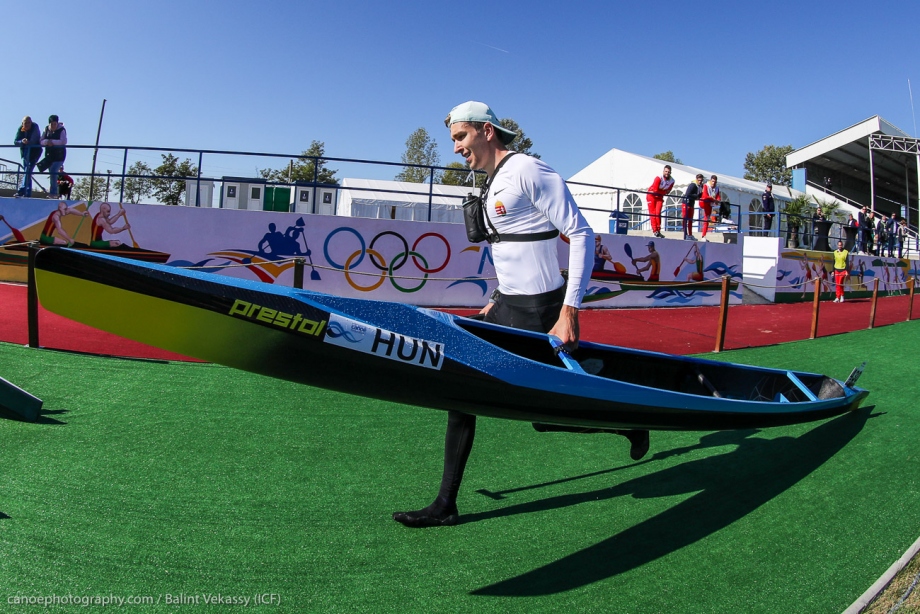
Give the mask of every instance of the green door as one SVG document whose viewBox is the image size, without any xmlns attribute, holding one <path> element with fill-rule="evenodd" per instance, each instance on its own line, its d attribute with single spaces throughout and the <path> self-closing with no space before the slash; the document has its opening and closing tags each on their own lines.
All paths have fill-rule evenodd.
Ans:
<svg viewBox="0 0 920 614">
<path fill-rule="evenodd" d="M 266 186 L 263 204 L 263 209 L 269 211 L 288 212 L 290 208 L 291 189 L 287 187 L 273 186 Z"/>
</svg>

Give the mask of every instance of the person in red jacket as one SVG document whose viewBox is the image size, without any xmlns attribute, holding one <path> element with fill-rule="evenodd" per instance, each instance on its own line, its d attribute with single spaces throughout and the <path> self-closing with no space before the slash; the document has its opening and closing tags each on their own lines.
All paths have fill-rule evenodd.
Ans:
<svg viewBox="0 0 920 614">
<path fill-rule="evenodd" d="M 712 216 L 712 211 L 713 205 L 721 200 L 721 195 L 720 190 L 717 184 L 717 175 L 712 175 L 709 182 L 702 187 L 702 195 L 700 199 L 700 204 L 704 214 L 701 232 L 701 236 L 704 241 L 709 241 L 706 238 L 709 228 L 709 224 Z"/>
<path fill-rule="evenodd" d="M 74 181 L 71 177 L 64 172 L 64 168 L 62 164 L 57 180 L 59 195 L 62 200 L 69 200 L 70 198 Z"/>
<path fill-rule="evenodd" d="M 659 238 L 665 238 L 661 231 L 661 214 L 663 207 L 664 199 L 671 191 L 675 182 L 671 175 L 671 169 L 670 165 L 665 165 L 661 176 L 656 176 L 652 184 L 648 189 L 647 200 L 652 230 L 655 236 Z"/>
</svg>

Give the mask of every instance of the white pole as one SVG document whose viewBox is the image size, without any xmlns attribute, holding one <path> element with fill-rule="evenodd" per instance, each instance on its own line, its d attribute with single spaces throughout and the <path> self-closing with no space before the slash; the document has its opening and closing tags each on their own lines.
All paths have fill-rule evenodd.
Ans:
<svg viewBox="0 0 920 614">
<path fill-rule="evenodd" d="M 874 176 L 874 172 L 873 159 L 871 135 L 868 137 L 869 143 L 869 155 L 870 189 L 870 211 L 874 213 L 875 211 L 874 202 L 875 204 Z"/>
</svg>

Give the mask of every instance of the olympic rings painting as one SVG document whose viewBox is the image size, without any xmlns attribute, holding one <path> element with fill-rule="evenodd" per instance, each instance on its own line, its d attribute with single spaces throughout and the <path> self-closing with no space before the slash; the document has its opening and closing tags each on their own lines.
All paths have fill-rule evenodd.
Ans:
<svg viewBox="0 0 920 614">
<path fill-rule="evenodd" d="M 410 247 L 409 242 L 402 234 L 392 230 L 379 231 L 367 244 L 361 232 L 351 227 L 342 226 L 330 231 L 323 244 L 323 254 L 329 264 L 342 271 L 349 286 L 360 292 L 370 292 L 378 289 L 388 278 L 393 288 L 403 293 L 416 293 L 425 286 L 431 274 L 439 273 L 447 267 L 451 258 L 450 242 L 442 234 L 435 232 L 426 232 L 417 237 Z M 358 283 L 355 269 L 363 263 L 365 257 L 380 274 L 371 284 Z M 352 247 L 356 248 L 345 259 L 341 264 L 330 252 L 342 254 Z M 416 282 L 413 286 L 397 280 L 409 278 Z M 423 241 L 427 256 L 421 252 Z M 406 267 L 411 261 L 412 267 Z"/>
</svg>

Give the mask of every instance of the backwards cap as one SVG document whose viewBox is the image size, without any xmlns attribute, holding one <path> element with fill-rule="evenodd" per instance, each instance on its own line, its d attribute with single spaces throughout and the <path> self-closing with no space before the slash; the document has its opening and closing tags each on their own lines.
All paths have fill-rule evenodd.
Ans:
<svg viewBox="0 0 920 614">
<path fill-rule="evenodd" d="M 475 101 L 469 101 L 456 106 L 452 109 L 445 120 L 445 125 L 449 127 L 452 124 L 460 122 L 470 122 L 489 123 L 495 128 L 502 142 L 506 145 L 510 144 L 518 134 L 503 127 L 502 127 L 496 115 L 489 106 L 484 103 Z"/>
</svg>

